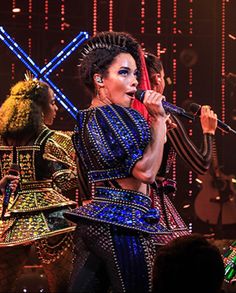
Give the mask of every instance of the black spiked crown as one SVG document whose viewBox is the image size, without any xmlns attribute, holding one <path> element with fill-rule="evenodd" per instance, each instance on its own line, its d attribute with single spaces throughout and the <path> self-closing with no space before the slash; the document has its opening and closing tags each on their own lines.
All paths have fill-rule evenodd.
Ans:
<svg viewBox="0 0 236 293">
<path fill-rule="evenodd" d="M 92 52 L 98 49 L 104 49 L 111 50 L 111 48 L 115 47 L 119 47 L 125 49 L 126 49 L 127 44 L 127 40 L 132 38 L 128 33 L 122 32 L 112 32 L 106 31 L 108 32 L 103 32 L 99 33 L 86 42 L 83 48 L 80 52 L 81 58 L 79 59 L 81 62 Z"/>
</svg>

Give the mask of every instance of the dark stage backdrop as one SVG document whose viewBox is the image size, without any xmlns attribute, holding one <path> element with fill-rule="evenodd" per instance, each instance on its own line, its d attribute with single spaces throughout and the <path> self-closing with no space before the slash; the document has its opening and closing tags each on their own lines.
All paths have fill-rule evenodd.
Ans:
<svg viewBox="0 0 236 293">
<path fill-rule="evenodd" d="M 172 81 L 166 88 L 165 94 L 168 101 L 183 107 L 187 107 L 192 102 L 211 105 L 218 115 L 220 119 L 230 124 L 232 128 L 236 129 L 236 101 L 235 97 L 236 77 L 236 24 L 235 20 L 236 0 L 125 0 L 11 0 L 5 1 L 1 0 L 0 5 L 0 24 L 31 57 L 39 67 L 43 67 L 68 43 L 81 31 L 86 31 L 91 35 L 98 31 L 110 30 L 131 32 L 142 44 L 144 48 L 156 54 L 163 60 L 167 78 Z M 221 223 L 211 225 L 199 218 L 198 212 L 195 208 L 195 201 L 199 194 L 198 186 L 195 180 L 196 176 L 178 158 L 174 165 L 172 176 L 178 183 L 178 190 L 173 200 L 177 208 L 193 230 L 209 233 L 214 232 L 220 236 Z M 89 101 L 85 94 L 80 87 L 77 80 L 77 50 L 51 74 L 50 78 L 74 104 L 78 109 L 86 107 Z M 12 84 L 23 78 L 26 68 L 21 62 L 6 46 L 0 38 L 0 103 L 5 98 Z M 236 174 L 235 135 L 224 135 L 218 130 L 216 137 L 217 156 L 221 170 L 220 175 Z M 207 190 L 208 202 L 202 204 L 208 210 L 220 206 L 219 201 L 211 202 L 226 188 L 223 184 L 227 185 L 227 192 L 223 196 L 228 200 L 230 194 L 234 194 L 227 175 L 217 186 L 210 184 Z M 75 121 L 61 105 L 55 125 L 56 129 L 72 130 Z M 199 121 L 191 122 L 185 120 L 186 130 L 199 147 L 202 136 L 199 127 Z M 236 214 L 235 201 L 233 196 L 230 209 L 224 207 L 224 212 Z M 213 176 L 209 174 L 207 184 L 212 180 Z M 14 12 L 14 8 L 20 8 L 20 12 Z M 217 216 L 220 221 L 219 210 L 216 210 Z M 224 225 L 224 216 L 222 220 Z"/>
</svg>

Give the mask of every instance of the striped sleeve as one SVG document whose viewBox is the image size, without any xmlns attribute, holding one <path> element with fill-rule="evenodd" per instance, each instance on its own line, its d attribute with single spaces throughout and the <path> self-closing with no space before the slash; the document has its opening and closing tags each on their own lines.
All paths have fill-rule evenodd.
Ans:
<svg viewBox="0 0 236 293">
<path fill-rule="evenodd" d="M 212 155 L 213 135 L 209 134 L 203 134 L 203 145 L 201 150 L 197 148 L 193 142 L 191 141 L 179 119 L 173 115 L 171 115 L 173 122 L 177 124 L 177 128 L 171 129 L 173 130 L 168 131 L 168 138 L 177 153 L 186 163 L 190 167 L 192 171 L 198 174 L 204 174 L 208 169 L 210 165 L 211 161 Z"/>
</svg>

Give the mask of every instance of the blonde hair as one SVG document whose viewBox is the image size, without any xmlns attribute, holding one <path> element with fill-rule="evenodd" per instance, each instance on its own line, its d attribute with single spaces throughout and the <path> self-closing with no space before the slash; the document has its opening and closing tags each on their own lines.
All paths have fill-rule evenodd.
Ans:
<svg viewBox="0 0 236 293">
<path fill-rule="evenodd" d="M 15 84 L 10 90 L 10 94 L 7 98 L 2 105 L 0 109 L 0 134 L 4 137 L 8 137 L 17 138 L 19 135 L 28 136 L 34 133 L 38 133 L 42 126 L 43 122 L 42 113 L 47 109 L 49 102 L 49 87 L 47 84 L 36 79 L 29 79 L 31 80 L 21 81 Z"/>
</svg>

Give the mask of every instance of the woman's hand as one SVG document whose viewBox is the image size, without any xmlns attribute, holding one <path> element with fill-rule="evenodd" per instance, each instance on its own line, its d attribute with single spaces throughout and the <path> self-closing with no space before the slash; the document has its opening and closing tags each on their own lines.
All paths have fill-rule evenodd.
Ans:
<svg viewBox="0 0 236 293">
<path fill-rule="evenodd" d="M 162 100 L 165 100 L 165 97 L 159 93 L 158 93 L 155 91 L 151 90 L 147 90 L 144 97 L 143 104 L 146 106 L 147 110 L 151 116 L 156 118 L 161 116 L 167 119 L 167 116 L 164 109 L 162 105 Z"/>
<path fill-rule="evenodd" d="M 211 110 L 210 106 L 206 105 L 203 105 L 201 108 L 201 113 L 200 118 L 202 129 L 204 134 L 206 133 L 213 134 L 214 136 L 217 125 L 217 115 Z"/>
<path fill-rule="evenodd" d="M 177 128 L 177 124 L 173 122 L 170 116 L 169 116 L 166 121 L 167 129 L 167 131 L 169 131 L 175 128 Z"/>
<path fill-rule="evenodd" d="M 19 178 L 18 176 L 10 175 L 5 175 L 0 181 L 0 188 L 1 192 L 4 196 L 5 192 L 5 190 L 6 184 L 7 184 L 9 180 L 10 182 L 10 187 L 13 193 L 15 191 L 19 182 Z"/>
<path fill-rule="evenodd" d="M 167 115 L 162 105 L 162 101 L 166 97 L 156 92 L 148 89 L 145 93 L 143 104 L 145 105 L 151 117 L 150 122 L 151 140 L 144 152 L 143 156 L 135 165 L 132 171 L 132 175 L 144 183 L 153 183 L 155 179 L 157 173 L 161 165 L 163 154 L 164 145 L 167 139 L 166 134 L 169 121 L 169 115 Z"/>
</svg>

